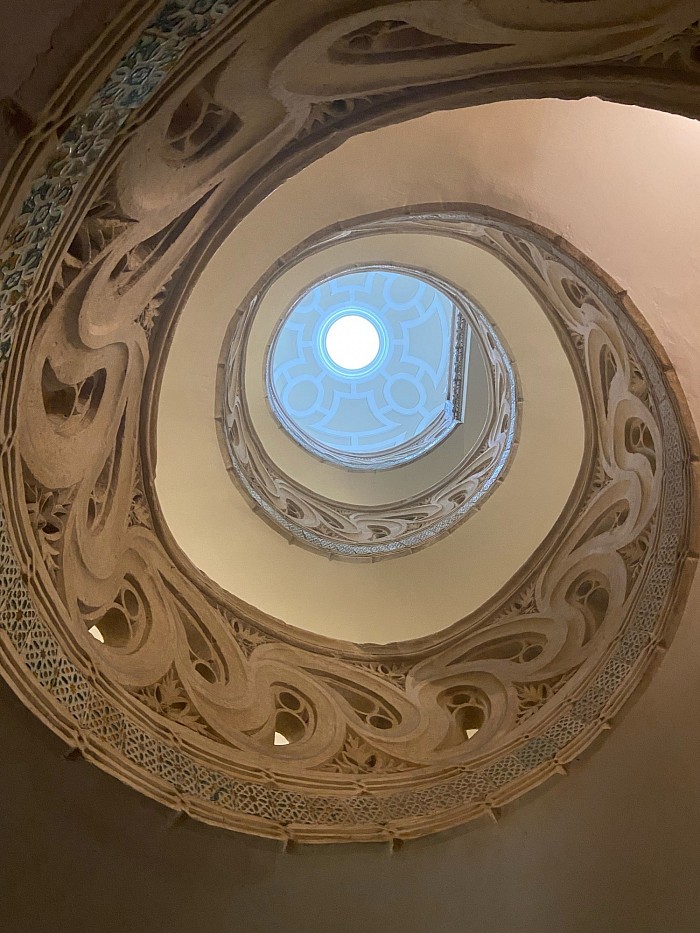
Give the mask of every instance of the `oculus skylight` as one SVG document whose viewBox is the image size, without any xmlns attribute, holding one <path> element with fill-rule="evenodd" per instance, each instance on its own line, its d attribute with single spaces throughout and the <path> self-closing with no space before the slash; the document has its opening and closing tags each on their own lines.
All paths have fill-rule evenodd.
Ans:
<svg viewBox="0 0 700 933">
<path fill-rule="evenodd" d="M 325 338 L 325 350 L 332 363 L 337 367 L 349 373 L 355 373 L 372 365 L 378 356 L 381 348 L 381 335 L 375 324 L 362 315 L 349 312 L 335 319 L 327 330 Z"/>
<path fill-rule="evenodd" d="M 320 458 L 354 469 L 379 469 L 407 463 L 442 441 L 463 418 L 471 328 L 448 293 L 438 283 L 414 271 L 378 266 L 338 273 L 310 286 L 291 307 L 273 338 L 267 361 L 267 394 L 275 416 L 295 440 Z"/>
</svg>

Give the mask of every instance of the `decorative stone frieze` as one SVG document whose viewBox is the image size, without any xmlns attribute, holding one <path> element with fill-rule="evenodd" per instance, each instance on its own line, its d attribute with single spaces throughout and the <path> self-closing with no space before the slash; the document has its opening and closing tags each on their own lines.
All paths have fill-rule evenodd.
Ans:
<svg viewBox="0 0 700 933">
<path fill-rule="evenodd" d="M 59 137 L 53 157 L 35 165 L 28 145 L 13 164 L 29 181 L 2 189 L 4 243 L 0 267 L 2 410 L 0 569 L 0 669 L 26 704 L 88 759 L 158 800 L 215 824 L 259 834 L 310 841 L 409 838 L 491 813 L 563 768 L 607 728 L 672 634 L 696 561 L 691 511 L 696 440 L 668 361 L 623 291 L 560 239 L 513 218 L 466 206 L 411 209 L 409 222 L 475 241 L 498 256 L 537 294 L 563 333 L 587 403 L 588 464 L 565 516 L 500 597 L 440 635 L 391 647 L 337 644 L 285 626 L 210 584 L 181 554 L 162 523 L 153 489 L 152 412 L 158 372 L 179 305 L 218 239 L 278 182 L 352 132 L 442 107 L 512 96 L 593 94 L 700 114 L 693 5 L 644 3 L 631 17 L 628 2 L 598 4 L 484 2 L 467 25 L 461 3 L 392 5 L 392 17 L 348 3 L 291 5 L 263 0 L 175 0 L 166 4 L 83 109 L 36 128 L 37 138 Z M 364 218 L 356 227 L 398 218 Z"/>
</svg>

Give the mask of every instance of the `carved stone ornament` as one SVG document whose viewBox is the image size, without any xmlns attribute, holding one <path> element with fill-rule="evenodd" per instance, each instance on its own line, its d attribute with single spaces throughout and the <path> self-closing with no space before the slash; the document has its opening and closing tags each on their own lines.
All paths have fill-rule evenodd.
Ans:
<svg viewBox="0 0 700 933">
<path fill-rule="evenodd" d="M 493 325 L 471 300 L 447 283 L 423 272 L 424 279 L 437 283 L 442 292 L 450 296 L 461 317 L 480 344 L 489 372 L 489 416 L 472 450 L 449 475 L 411 499 L 369 507 L 333 501 L 294 480 L 273 462 L 255 430 L 244 391 L 246 351 L 251 324 L 267 290 L 294 264 L 325 249 L 339 238 L 346 242 L 356 236 L 413 229 L 414 223 L 395 218 L 392 223 L 364 224 L 339 236 L 335 229 L 323 232 L 280 261 L 257 283 L 233 319 L 223 348 L 217 403 L 222 454 L 230 466 L 230 473 L 251 503 L 277 529 L 296 543 L 336 558 L 374 560 L 409 553 L 435 541 L 451 531 L 484 501 L 504 474 L 515 442 L 518 410 L 516 378 L 513 366 Z"/>
<path fill-rule="evenodd" d="M 695 566 L 691 516 L 696 441 L 668 361 L 623 291 L 563 241 L 512 217 L 465 206 L 411 209 L 410 224 L 474 241 L 500 258 L 528 285 L 559 329 L 579 379 L 587 424 L 587 455 L 580 482 L 555 529 L 516 577 L 488 605 L 435 636 L 386 647 L 335 642 L 283 625 L 219 589 L 189 564 L 164 526 L 154 494 L 153 400 L 171 329 L 194 279 L 223 235 L 279 181 L 352 132 L 430 110 L 508 96 L 597 94 L 698 113 L 697 33 L 690 4 L 642 3 L 629 23 L 629 3 L 482 2 L 466 10 L 463 2 L 391 4 L 391 14 L 346 3 L 279 3 L 268 0 L 172 0 L 157 11 L 146 2 L 142 35 L 134 42 L 134 23 L 119 22 L 95 52 L 89 79 L 77 86 L 60 113 L 50 114 L 19 150 L 0 193 L 5 239 L 0 265 L 2 408 L 0 567 L 0 665 L 3 675 L 31 710 L 88 759 L 152 797 L 210 823 L 259 834 L 308 841 L 406 839 L 492 813 L 563 768 L 605 730 L 671 636 Z M 402 217 L 365 219 L 361 224 L 408 222 Z M 592 9 L 605 6 L 599 25 Z"/>
</svg>

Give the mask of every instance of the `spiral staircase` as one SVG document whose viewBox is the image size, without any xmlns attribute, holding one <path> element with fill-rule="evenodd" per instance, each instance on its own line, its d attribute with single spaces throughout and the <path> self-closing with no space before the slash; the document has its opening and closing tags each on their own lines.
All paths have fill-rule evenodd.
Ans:
<svg viewBox="0 0 700 933">
<path fill-rule="evenodd" d="M 700 230 L 700 29 L 694 2 L 599 0 L 283 3 L 279 0 L 181 0 L 131 3 L 34 0 L 0 10 L 8 42 L 1 89 L 0 286 L 0 637 L 4 930 L 13 931 L 437 930 L 682 933 L 697 929 L 698 731 L 698 479 Z"/>
</svg>

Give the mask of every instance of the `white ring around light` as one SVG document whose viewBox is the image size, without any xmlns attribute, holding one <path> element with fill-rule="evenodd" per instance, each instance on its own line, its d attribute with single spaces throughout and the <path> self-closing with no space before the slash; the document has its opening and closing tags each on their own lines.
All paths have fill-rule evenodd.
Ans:
<svg viewBox="0 0 700 933">
<path fill-rule="evenodd" d="M 350 311 L 337 318 L 328 329 L 325 335 L 325 349 L 331 360 L 339 367 L 350 372 L 364 369 L 373 363 L 380 351 L 381 344 L 379 331 L 368 318 Z"/>
</svg>

